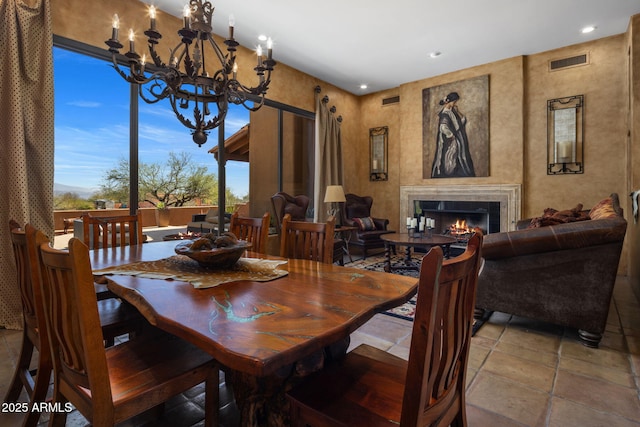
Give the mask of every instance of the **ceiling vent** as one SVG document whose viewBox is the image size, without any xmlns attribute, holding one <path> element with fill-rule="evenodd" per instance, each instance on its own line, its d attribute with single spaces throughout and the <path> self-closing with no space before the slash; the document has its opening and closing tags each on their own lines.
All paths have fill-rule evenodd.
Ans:
<svg viewBox="0 0 640 427">
<path fill-rule="evenodd" d="M 388 98 L 384 98 L 382 101 L 382 105 L 385 106 L 394 104 L 399 103 L 400 99 L 400 95 Z"/>
<path fill-rule="evenodd" d="M 589 55 L 587 53 L 571 57 L 554 60 L 549 61 L 549 71 L 557 71 L 563 69 L 581 66 L 589 64 Z"/>
</svg>

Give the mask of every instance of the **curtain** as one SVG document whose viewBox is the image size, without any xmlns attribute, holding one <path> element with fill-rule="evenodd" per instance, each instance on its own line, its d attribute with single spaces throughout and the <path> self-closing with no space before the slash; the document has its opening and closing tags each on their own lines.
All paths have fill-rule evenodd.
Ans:
<svg viewBox="0 0 640 427">
<path fill-rule="evenodd" d="M 31 223 L 52 238 L 54 229 L 53 218 L 54 119 L 52 37 L 50 0 L 0 0 L 0 115 L 2 122 L 0 129 L 0 168 L 0 192 L 3 196 L 0 202 L 0 241 L 2 245 L 0 255 L 0 326 L 16 329 L 22 327 L 22 312 L 8 223 L 11 218 L 22 224 Z"/>
<path fill-rule="evenodd" d="M 319 222 L 325 222 L 328 217 L 328 207 L 324 202 L 324 198 L 326 187 L 330 185 L 342 185 L 343 173 L 340 124 L 341 126 L 341 117 L 336 117 L 334 113 L 335 108 L 328 108 L 328 97 L 321 98 L 319 88 L 316 88 L 316 150 L 315 154 L 316 164 L 315 170 L 314 203 L 314 221 Z"/>
</svg>

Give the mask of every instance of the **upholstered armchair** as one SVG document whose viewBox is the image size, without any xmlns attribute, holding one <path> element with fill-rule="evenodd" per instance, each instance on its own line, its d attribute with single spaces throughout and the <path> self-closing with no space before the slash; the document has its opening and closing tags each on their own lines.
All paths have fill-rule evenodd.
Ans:
<svg viewBox="0 0 640 427">
<path fill-rule="evenodd" d="M 380 248 L 384 247 L 384 242 L 380 237 L 382 234 L 395 233 L 391 230 L 387 230 L 389 220 L 380 218 L 371 218 L 371 210 L 373 199 L 369 196 L 360 196 L 353 194 L 345 194 L 346 200 L 340 213 L 343 226 L 353 226 L 358 228 L 352 232 L 352 236 L 349 244 L 362 248 L 363 258 L 366 258 L 369 249 Z"/>
<path fill-rule="evenodd" d="M 288 213 L 291 215 L 291 220 L 296 221 L 305 221 L 306 217 L 306 212 L 308 208 L 310 201 L 309 197 L 305 195 L 292 196 L 284 192 L 278 192 L 271 197 L 271 200 L 274 211 L 274 215 L 277 233 L 279 233 L 284 215 Z"/>
</svg>

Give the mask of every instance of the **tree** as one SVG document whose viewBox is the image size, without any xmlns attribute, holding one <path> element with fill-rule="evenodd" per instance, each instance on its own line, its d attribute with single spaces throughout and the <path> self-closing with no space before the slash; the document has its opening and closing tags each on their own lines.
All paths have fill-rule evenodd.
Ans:
<svg viewBox="0 0 640 427">
<path fill-rule="evenodd" d="M 171 152 L 165 164 L 154 163 L 150 164 L 140 163 L 139 168 L 139 200 L 148 202 L 155 206 L 183 206 L 187 203 L 196 199 L 217 199 L 217 177 L 213 174 L 209 174 L 206 167 L 194 165 L 190 154 L 183 152 L 176 154 Z M 116 200 L 129 200 L 129 162 L 122 158 L 114 169 L 108 170 L 101 185 L 101 193 L 103 197 Z"/>
</svg>

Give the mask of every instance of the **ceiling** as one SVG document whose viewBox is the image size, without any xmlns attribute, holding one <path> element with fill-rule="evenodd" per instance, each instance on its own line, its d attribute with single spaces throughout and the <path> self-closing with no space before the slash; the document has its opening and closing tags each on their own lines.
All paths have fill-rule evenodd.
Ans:
<svg viewBox="0 0 640 427">
<path fill-rule="evenodd" d="M 214 32 L 226 37 L 230 14 L 235 17 L 235 37 L 244 47 L 253 48 L 258 44 L 257 35 L 264 34 L 273 38 L 273 59 L 355 94 L 365 94 L 396 87 L 401 84 L 516 56 L 533 54 L 626 32 L 631 15 L 640 14 L 640 0 L 460 0 L 453 2 L 430 0 L 324 0 L 320 1 L 262 0 L 211 0 L 214 7 Z M 187 0 L 142 0 L 180 18 Z M 595 26 L 595 31 L 583 35 L 580 30 L 588 25 Z M 440 56 L 430 58 L 431 52 L 441 52 Z M 361 84 L 367 84 L 367 89 L 360 89 Z M 273 78 L 277 79 L 277 66 Z"/>
</svg>

